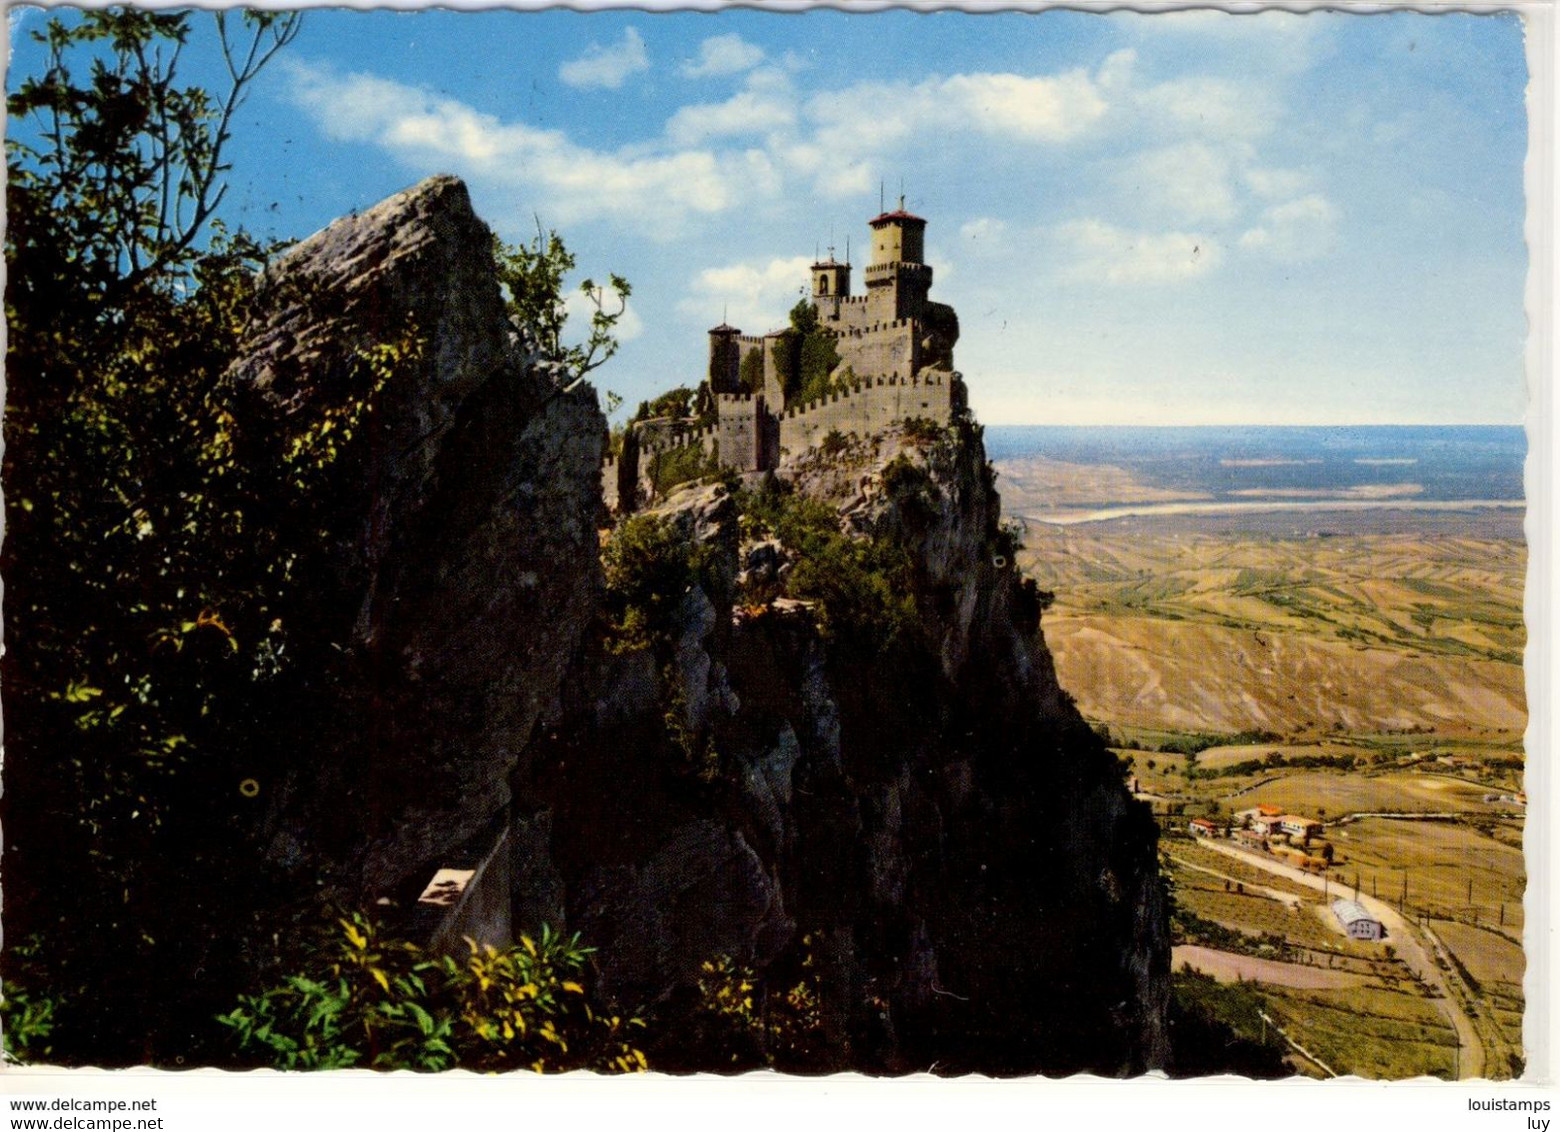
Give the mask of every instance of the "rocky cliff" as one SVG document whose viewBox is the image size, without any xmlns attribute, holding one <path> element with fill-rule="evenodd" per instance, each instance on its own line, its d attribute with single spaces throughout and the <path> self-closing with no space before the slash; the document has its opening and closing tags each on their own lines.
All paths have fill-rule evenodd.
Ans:
<svg viewBox="0 0 1560 1132">
<path fill-rule="evenodd" d="M 343 457 L 314 491 L 329 500 L 316 519 L 320 543 L 303 554 L 309 593 L 297 629 L 335 646 L 316 666 L 299 744 L 319 753 L 286 770 L 271 809 L 268 854 L 283 866 L 324 864 L 346 895 L 376 897 L 415 880 L 429 863 L 482 832 L 506 806 L 508 774 L 542 720 L 556 714 L 560 686 L 599 601 L 596 521 L 604 422 L 589 388 L 568 393 L 524 332 L 508 323 L 494 266 L 491 233 L 473 212 L 463 183 L 436 177 L 302 241 L 266 272 L 247 343 L 226 382 L 244 460 L 274 461 L 329 420 L 346 429 L 350 405 L 366 404 Z"/>
<path fill-rule="evenodd" d="M 1152 821 L 1124 790 L 1119 770 L 1058 686 L 1039 626 L 1043 598 L 1017 574 L 976 425 L 894 431 L 787 462 L 773 482 L 693 484 L 610 533 L 604 581 L 598 538 L 601 419 L 587 388 L 571 394 L 504 316 L 486 231 L 457 181 L 437 178 L 306 240 L 269 273 L 248 351 L 229 376 L 233 411 L 251 459 L 334 411 L 383 343 L 399 340 L 347 462 L 331 482 L 331 523 L 322 526 L 316 614 L 336 643 L 299 714 L 302 746 L 269 808 L 265 845 L 276 866 L 325 874 L 339 898 L 404 908 L 432 871 L 475 846 L 502 858 L 485 898 L 503 906 L 491 923 L 566 927 L 597 948 L 597 994 L 614 1005 L 676 1013 L 715 963 L 752 970 L 761 986 L 805 981 L 817 991 L 808 1052 L 783 1065 L 876 1071 L 1141 1072 L 1167 1060 L 1168 943 Z M 722 1052 L 665 1039 L 654 1055 L 665 1068 L 720 1068 Z"/>
</svg>

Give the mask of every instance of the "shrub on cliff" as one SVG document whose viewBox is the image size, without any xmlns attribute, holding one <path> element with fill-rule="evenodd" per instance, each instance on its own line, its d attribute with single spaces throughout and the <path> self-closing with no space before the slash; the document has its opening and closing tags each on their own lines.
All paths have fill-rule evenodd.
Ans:
<svg viewBox="0 0 1560 1132">
<path fill-rule="evenodd" d="M 875 655 L 918 633 L 920 625 L 910 558 L 901 547 L 887 540 L 848 536 L 840 530 L 838 513 L 830 506 L 777 485 L 770 489 L 738 493 L 738 503 L 745 537 L 777 537 L 795 563 L 786 583 L 787 596 L 818 603 L 820 631 L 857 651 Z"/>
<path fill-rule="evenodd" d="M 595 1013 L 589 1005 L 582 980 L 590 950 L 544 927 L 536 940 L 526 937 L 504 950 L 470 944 L 466 958 L 432 955 L 404 941 L 386 937 L 372 921 L 357 912 L 336 922 L 337 929 L 318 941 L 299 970 L 264 992 L 246 996 L 218 1021 L 230 1029 L 241 1052 L 271 1067 L 287 1070 L 364 1068 L 436 1071 L 458 1068 L 489 1072 L 523 1069 L 546 1072 L 586 1069 L 609 1072 L 644 1071 L 647 1061 L 633 1042 L 642 1020 Z"/>
<path fill-rule="evenodd" d="M 643 647 L 667 640 L 673 630 L 677 609 L 689 588 L 700 581 L 713 560 L 714 549 L 694 544 L 671 520 L 657 514 L 641 514 L 626 519 L 613 532 L 602 554 L 607 612 L 611 620 L 615 646 L 622 649 Z"/>
<path fill-rule="evenodd" d="M 591 308 L 587 336 L 579 343 L 566 342 L 564 334 L 569 315 L 563 280 L 576 266 L 577 260 L 556 231 L 543 232 L 540 225 L 531 243 L 511 245 L 494 237 L 494 257 L 512 319 L 535 335 L 543 356 L 562 363 L 573 377 L 582 377 L 607 362 L 618 350 L 615 328 L 625 313 L 632 287 L 624 277 L 611 273 L 608 284 L 599 287 L 592 279 L 583 280 L 577 291 Z"/>
</svg>

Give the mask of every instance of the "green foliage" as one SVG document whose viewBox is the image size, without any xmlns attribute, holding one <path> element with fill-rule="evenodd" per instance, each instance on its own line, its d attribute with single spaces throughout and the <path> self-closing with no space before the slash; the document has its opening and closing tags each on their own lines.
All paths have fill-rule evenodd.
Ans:
<svg viewBox="0 0 1560 1132">
<path fill-rule="evenodd" d="M 1195 943 L 1219 950 L 1256 957 L 1283 960 L 1292 957 L 1296 949 L 1283 936 L 1268 932 L 1254 936 L 1200 916 L 1189 909 L 1177 907 L 1173 911 L 1171 921 L 1172 940 L 1176 943 Z"/>
<path fill-rule="evenodd" d="M 788 596 L 818 603 L 820 632 L 869 654 L 876 654 L 919 635 L 920 624 L 912 566 L 904 550 L 888 540 L 852 537 L 842 532 L 835 509 L 777 485 L 767 490 L 738 493 L 738 503 L 745 538 L 777 537 L 795 562 L 786 584 Z"/>
<path fill-rule="evenodd" d="M 795 330 L 787 329 L 771 339 L 767 339 L 770 358 L 770 365 L 788 404 L 792 402 L 800 388 L 799 363 L 800 336 Z"/>
<path fill-rule="evenodd" d="M 833 457 L 845 450 L 849 443 L 845 435 L 838 430 L 830 430 L 822 439 L 818 446 L 821 453 L 826 457 Z"/>
<path fill-rule="evenodd" d="M 652 454 L 648 464 L 648 474 L 655 493 L 659 496 L 664 496 L 681 484 L 721 473 L 721 466 L 717 452 L 706 453 L 701 444 L 690 444 Z"/>
<path fill-rule="evenodd" d="M 689 723 L 685 688 L 674 665 L 667 665 L 662 672 L 662 686 L 667 692 L 663 721 L 667 736 L 675 750 L 681 755 L 682 765 L 679 769 L 707 785 L 715 782 L 721 774 L 721 759 L 712 735 L 700 735 Z"/>
<path fill-rule="evenodd" d="M 1023 537 L 1025 532 L 1024 524 L 1018 521 L 1003 521 L 992 539 L 992 548 L 994 555 L 1005 557 L 1008 562 L 1015 562 L 1020 551 L 1024 549 Z"/>
<path fill-rule="evenodd" d="M 748 392 L 759 393 L 763 392 L 764 376 L 764 358 L 762 349 L 755 349 L 744 355 L 739 366 L 739 381 Z"/>
<path fill-rule="evenodd" d="M 660 395 L 651 401 L 641 402 L 634 416 L 635 421 L 663 418 L 683 419 L 694 415 L 695 390 L 685 386 L 679 386 Z"/>
<path fill-rule="evenodd" d="M 904 420 L 902 426 L 903 435 L 908 441 L 921 447 L 926 447 L 944 438 L 948 431 L 945 427 L 928 418 L 920 417 L 911 417 Z"/>
<path fill-rule="evenodd" d="M 612 273 L 603 287 L 587 277 L 577 289 L 591 309 L 588 335 L 582 343 L 566 344 L 563 337 L 569 312 L 565 296 L 564 278 L 575 269 L 577 261 L 556 231 L 543 231 L 538 221 L 536 236 L 527 244 L 511 245 L 495 237 L 494 254 L 500 280 L 506 293 L 509 312 L 518 323 L 534 331 L 544 356 L 563 364 L 573 380 L 581 378 L 614 356 L 619 345 L 614 333 L 626 310 L 632 287 L 624 277 Z"/>
<path fill-rule="evenodd" d="M 621 1072 L 646 1069 L 644 1055 L 628 1041 L 630 1031 L 643 1027 L 639 1019 L 597 1015 L 589 1006 L 581 977 L 591 950 L 544 927 L 536 942 L 527 937 L 502 950 L 468 941 L 469 955 L 463 960 L 429 954 L 403 940 L 387 939 L 367 917 L 356 913 L 338 920 L 339 930 L 321 943 L 302 970 L 260 994 L 241 997 L 240 1005 L 217 1020 L 232 1031 L 241 1050 L 276 1068 L 289 1070 L 361 1068 L 433 1071 L 462 1068 L 486 1072 L 527 1069 L 543 1072 L 581 1068 Z"/>
<path fill-rule="evenodd" d="M 232 121 L 260 70 L 299 32 L 299 15 L 247 11 L 236 22 L 223 13 L 213 15 L 215 35 L 231 81 L 218 93 L 176 82 L 183 54 L 193 32 L 190 14 L 118 8 L 54 18 L 30 36 L 48 50 L 42 74 L 21 76 L 9 98 L 8 250 L 14 265 L 9 298 L 21 311 L 67 296 L 90 306 L 54 309 L 67 321 L 104 318 L 139 287 L 168 272 L 187 274 L 196 258 L 193 246 L 225 195 L 223 150 L 230 138 Z"/>
<path fill-rule="evenodd" d="M 1292 755 L 1287 757 L 1275 751 L 1261 757 L 1249 759 L 1216 768 L 1207 768 L 1200 771 L 1200 777 L 1208 778 L 1221 777 L 1238 777 L 1281 769 L 1320 769 L 1353 770 L 1359 763 L 1359 756 L 1347 753 L 1338 754 Z"/>
<path fill-rule="evenodd" d="M 234 428 L 213 394 L 246 324 L 262 247 L 212 219 L 223 195 L 229 125 L 256 75 L 297 34 L 298 16 L 251 13 L 238 17 L 112 9 L 55 16 L 35 36 L 48 50 L 39 74 L 18 76 L 10 98 L 6 313 L 9 333 L 4 468 L 6 497 L 4 706 L 7 749 L 5 816 L 8 930 L 48 932 L 26 985 L 34 1003 L 49 1000 L 52 1056 L 149 1059 L 158 1022 L 175 1029 L 179 1005 L 196 992 L 171 951 L 209 951 L 213 936 L 199 927 L 205 884 L 244 858 L 241 784 L 248 753 L 274 717 L 256 690 L 274 671 L 282 650 L 278 585 L 299 577 L 314 530 L 289 543 L 275 520 L 283 507 L 334 458 L 355 416 L 346 408 L 275 461 L 252 467 L 234 457 Z M 183 51 L 205 28 L 227 63 L 228 85 L 216 93 L 178 83 Z M 13 948 L 4 957 L 8 982 L 19 959 Z"/>
<path fill-rule="evenodd" d="M 603 551 L 602 561 L 606 588 L 606 607 L 611 621 L 615 647 L 623 649 L 651 646 L 668 640 L 679 604 L 692 585 L 707 584 L 706 574 L 715 556 L 710 547 L 695 545 L 674 523 L 659 515 L 642 514 L 629 517 L 617 526 Z"/>
<path fill-rule="evenodd" d="M 833 335 L 818 333 L 802 338 L 799 356 L 799 387 L 795 396 L 799 402 L 805 403 L 825 397 L 837 386 L 830 378 L 840 359 Z"/>
<path fill-rule="evenodd" d="M 60 1003 L 57 996 L 37 989 L 44 982 L 38 964 L 44 948 L 41 937 L 35 934 L 22 943 L 11 945 L 6 952 L 6 971 L 3 985 L 0 989 L 0 1036 L 3 1040 L 3 1055 L 6 1062 L 19 1064 L 46 1061 L 52 1051 L 51 1040 Z"/>
<path fill-rule="evenodd" d="M 825 1056 L 823 1012 L 812 952 L 812 936 L 802 937 L 800 968 L 792 979 L 765 979 L 725 954 L 701 964 L 697 1002 L 688 1025 L 690 1042 L 735 1071 L 774 1066 L 781 1069 L 813 1068 L 822 1064 Z"/>
<path fill-rule="evenodd" d="M 1194 756 L 1207 749 L 1220 746 L 1248 745 L 1274 742 L 1280 737 L 1273 732 L 1257 729 L 1228 734 L 1204 733 L 1176 737 L 1163 742 L 1158 748 L 1159 752 L 1189 756 Z"/>
<path fill-rule="evenodd" d="M 923 527 L 933 521 L 941 493 L 924 464 L 902 453 L 885 465 L 880 476 L 884 490 L 896 503 L 908 524 L 914 527 Z"/>
<path fill-rule="evenodd" d="M 1285 1061 L 1286 1048 L 1280 1035 L 1264 1023 L 1262 1013 L 1267 1005 L 1262 997 L 1249 983 L 1221 984 L 1208 975 L 1186 969 L 1173 975 L 1169 1018 L 1173 1056 L 1172 1075 L 1178 1077 L 1204 1076 L 1217 1073 L 1237 1073 L 1248 1077 L 1268 1079 L 1292 1075 Z"/>
<path fill-rule="evenodd" d="M 816 309 L 810 300 L 802 299 L 790 312 L 791 329 L 785 339 L 787 354 L 783 381 L 788 403 L 806 403 L 825 397 L 835 386 L 830 377 L 839 364 L 840 358 L 834 336 L 821 327 Z"/>
<path fill-rule="evenodd" d="M 345 344 L 351 363 L 283 426 L 246 432 L 230 414 L 221 380 L 249 323 L 257 271 L 271 251 L 219 223 L 231 122 L 254 78 L 298 32 L 298 15 L 105 10 L 58 14 L 36 34 L 48 51 L 39 73 L 12 78 L 6 247 L 8 344 L 4 468 L 6 510 L 3 687 L 6 730 L 5 852 L 7 937 L 41 933 L 48 945 L 31 958 L 14 945 L 3 954 L 8 1038 L 13 1054 L 108 1064 L 199 1057 L 212 1012 L 244 975 L 263 910 L 287 898 L 258 864 L 264 807 L 290 766 L 320 741 L 312 697 L 328 695 L 352 611 L 330 607 L 328 576 L 353 528 L 337 485 L 362 482 L 367 433 L 381 388 L 420 355 L 416 326 L 390 326 L 380 338 Z M 589 342 L 563 347 L 560 281 L 573 262 L 559 241 L 541 239 L 505 260 L 512 311 L 537 321 L 546 346 L 579 374 L 603 362 L 627 286 L 584 287 L 597 308 Z M 227 65 L 226 87 L 215 92 L 181 84 L 184 45 L 212 34 Z"/>
</svg>

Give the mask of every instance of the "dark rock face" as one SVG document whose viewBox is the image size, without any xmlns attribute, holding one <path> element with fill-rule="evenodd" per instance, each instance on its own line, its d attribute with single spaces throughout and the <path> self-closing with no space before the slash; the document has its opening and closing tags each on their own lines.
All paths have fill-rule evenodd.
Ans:
<svg viewBox="0 0 1560 1132">
<path fill-rule="evenodd" d="M 1139 1072 L 1167 1061 L 1168 941 L 1151 818 L 1124 790 L 1119 770 L 1060 689 L 1038 628 L 1039 605 L 994 545 L 999 509 L 976 432 L 963 428 L 924 448 L 890 432 L 829 459 L 813 454 L 780 469 L 799 491 L 838 508 L 848 529 L 892 542 L 908 552 L 934 630 L 929 648 L 890 654 L 869 669 L 841 660 L 805 604 L 780 600 L 757 618 L 743 613 L 744 584 L 776 574 L 782 553 L 763 540 L 741 544 L 723 487 L 685 487 L 653 511 L 717 556 L 708 594 L 695 587 L 681 603 L 658 694 L 656 666 L 644 655 L 612 657 L 579 686 L 597 698 L 574 706 L 569 735 L 516 790 L 553 816 L 551 854 L 565 883 L 568 923 L 600 946 L 601 989 L 624 1004 L 654 1002 L 695 980 L 700 961 L 727 955 L 760 971 L 792 962 L 804 935 L 829 1004 L 827 1045 L 836 1069 L 1012 1073 Z M 679 718 L 721 754 L 718 774 L 695 782 L 665 737 L 666 689 L 676 687 Z"/>
<path fill-rule="evenodd" d="M 270 853 L 283 864 L 322 858 L 340 867 L 346 892 L 367 898 L 394 888 L 479 831 L 507 805 L 507 779 L 538 722 L 555 710 L 559 686 L 599 600 L 596 517 L 604 423 L 589 389 L 562 395 L 555 374 L 506 320 L 493 262 L 491 233 L 472 211 L 464 184 L 448 177 L 431 179 L 300 243 L 266 274 L 254 332 L 228 379 L 237 424 L 251 437 L 286 436 L 301 421 L 317 420 L 361 384 L 364 358 L 387 345 L 405 345 L 363 425 L 359 453 L 328 486 L 335 519 L 315 607 L 340 623 L 341 651 L 317 737 L 328 755 L 295 773 L 274 813 Z"/>
<path fill-rule="evenodd" d="M 778 543 L 743 540 L 733 498 L 718 484 L 682 488 L 655 510 L 703 562 L 702 582 L 675 596 L 672 634 L 658 646 L 614 650 L 605 636 L 597 531 L 603 422 L 589 389 L 570 395 L 504 318 L 486 228 L 472 215 L 463 185 L 440 177 L 305 240 L 270 273 L 250 348 L 229 376 L 234 417 L 245 436 L 267 438 L 326 414 L 351 388 L 364 353 L 399 336 L 422 344 L 384 381 L 358 457 L 330 487 L 333 515 L 315 606 L 345 646 L 316 679 L 308 747 L 272 806 L 267 838 L 272 861 L 327 873 L 338 892 L 361 901 L 395 900 L 457 854 L 500 855 L 514 927 L 564 927 L 597 949 L 597 993 L 621 1008 L 677 1003 L 718 956 L 779 977 L 809 955 L 822 1001 L 824 1069 L 1133 1073 L 1165 1064 L 1169 945 L 1151 821 L 1056 682 L 1033 594 L 999 550 L 998 507 L 976 428 L 964 423 L 933 444 L 886 433 L 827 460 L 813 454 L 780 469 L 800 492 L 835 507 L 846 530 L 900 546 L 912 565 L 927 638 L 865 664 L 842 653 L 806 602 L 763 599 L 796 565 Z M 669 1050 L 665 1068 L 720 1068 Z M 252 441 L 246 459 L 267 459 L 264 439 Z"/>
</svg>

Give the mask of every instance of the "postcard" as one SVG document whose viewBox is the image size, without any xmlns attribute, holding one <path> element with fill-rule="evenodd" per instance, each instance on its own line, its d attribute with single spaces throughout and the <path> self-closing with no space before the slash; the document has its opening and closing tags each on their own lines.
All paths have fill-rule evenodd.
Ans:
<svg viewBox="0 0 1560 1132">
<path fill-rule="evenodd" d="M 85 1104 L 87 1077 L 29 1078 L 30 1067 L 317 1071 L 545 1073 L 976 1079 L 1243 1079 L 1268 1083 L 1443 1080 L 1542 1118 L 1534 1085 L 1549 1080 L 1546 792 L 1547 552 L 1548 374 L 1533 366 L 1548 314 L 1529 305 L 1549 253 L 1532 163 L 1552 160 L 1533 44 L 1553 28 L 1533 10 L 983 10 L 841 7 L 795 9 L 11 9 L 6 285 L 3 1028 L 11 1091 Z"/>
</svg>

